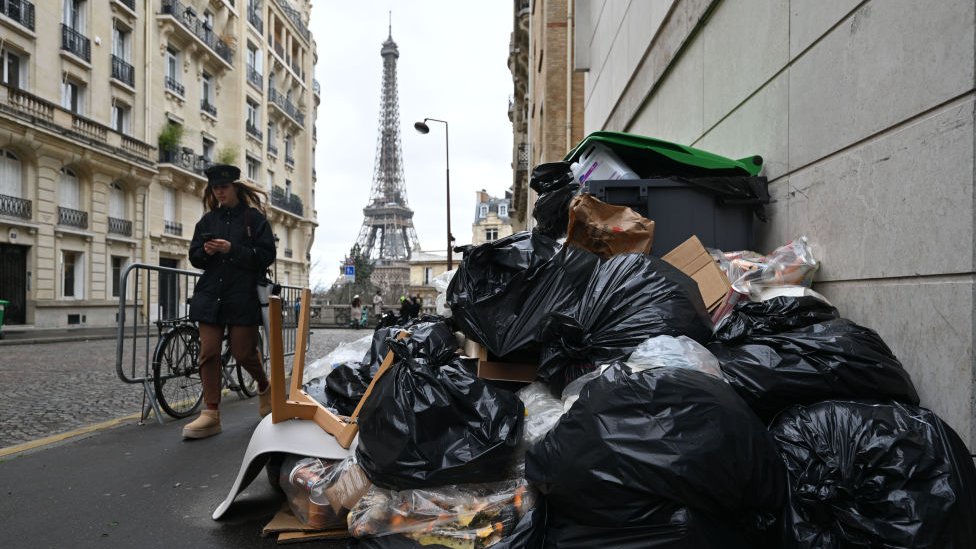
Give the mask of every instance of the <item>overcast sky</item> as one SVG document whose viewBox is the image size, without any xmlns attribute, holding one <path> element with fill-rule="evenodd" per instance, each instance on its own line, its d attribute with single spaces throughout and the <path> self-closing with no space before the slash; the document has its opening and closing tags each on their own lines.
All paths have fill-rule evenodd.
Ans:
<svg viewBox="0 0 976 549">
<path fill-rule="evenodd" d="M 322 0 L 314 2 L 310 21 L 319 54 L 314 73 L 322 88 L 317 118 L 318 140 L 315 163 L 317 171 L 316 204 L 319 225 L 312 250 L 312 285 L 330 286 L 339 273 L 339 266 L 359 234 L 370 192 L 375 161 L 381 97 L 382 68 L 381 45 L 388 36 L 388 14 L 392 10 L 392 37 L 399 47 L 398 76 L 400 125 L 407 196 L 422 249 L 443 252 L 446 247 L 445 149 L 443 124 L 431 123 L 431 133 L 421 136 L 412 125 L 428 116 L 449 122 L 452 229 L 459 245 L 470 242 L 477 190 L 484 189 L 494 196 L 502 196 L 512 183 L 511 157 L 512 129 L 506 110 L 513 87 L 507 61 L 513 9 L 511 1 L 437 0 L 385 0 L 353 1 Z"/>
</svg>

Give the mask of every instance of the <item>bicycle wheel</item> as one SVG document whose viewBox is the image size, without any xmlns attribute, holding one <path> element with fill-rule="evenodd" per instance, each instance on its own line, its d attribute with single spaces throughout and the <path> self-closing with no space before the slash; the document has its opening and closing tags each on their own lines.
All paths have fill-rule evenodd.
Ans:
<svg viewBox="0 0 976 549">
<path fill-rule="evenodd" d="M 194 414 L 201 405 L 203 393 L 198 360 L 200 347 L 199 334 L 196 328 L 188 325 L 180 325 L 167 332 L 156 347 L 153 359 L 153 383 L 157 400 L 164 412 L 174 418 L 184 418 Z"/>
<path fill-rule="evenodd" d="M 228 348 L 225 352 L 226 363 L 233 366 L 236 371 L 238 386 L 242 394 L 248 397 L 252 397 L 258 394 L 257 382 L 250 373 L 234 360 Z M 258 337 L 258 345 L 262 359 L 262 366 L 267 377 L 269 370 L 269 360 L 266 354 L 263 337 L 259 330 Z"/>
</svg>

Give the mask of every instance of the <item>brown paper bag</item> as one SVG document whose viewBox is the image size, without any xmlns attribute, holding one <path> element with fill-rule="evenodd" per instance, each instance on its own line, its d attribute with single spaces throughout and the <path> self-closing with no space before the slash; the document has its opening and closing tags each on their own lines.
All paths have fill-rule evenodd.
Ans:
<svg viewBox="0 0 976 549">
<path fill-rule="evenodd" d="M 625 253 L 649 253 L 653 244 L 654 222 L 641 216 L 628 207 L 608 204 L 601 201 L 589 194 L 584 193 L 574 198 L 570 205 L 567 244 L 593 252 L 603 258 Z"/>
</svg>

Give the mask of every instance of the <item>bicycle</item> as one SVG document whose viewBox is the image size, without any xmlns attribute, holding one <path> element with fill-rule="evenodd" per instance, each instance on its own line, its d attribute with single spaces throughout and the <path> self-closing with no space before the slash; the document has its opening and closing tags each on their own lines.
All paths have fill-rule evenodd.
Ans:
<svg viewBox="0 0 976 549">
<path fill-rule="evenodd" d="M 175 319 L 156 321 L 159 338 L 153 354 L 153 383 L 156 400 L 167 415 L 177 419 L 186 418 L 198 411 L 202 403 L 202 384 L 198 359 L 200 348 L 199 331 L 194 323 L 186 316 Z M 257 395 L 257 382 L 232 356 L 229 343 L 229 334 L 225 332 L 220 358 L 221 366 L 221 390 L 226 388 L 236 392 L 241 399 Z M 259 331 L 258 345 L 261 351 L 263 368 L 268 371 L 268 361 L 263 334 Z"/>
</svg>

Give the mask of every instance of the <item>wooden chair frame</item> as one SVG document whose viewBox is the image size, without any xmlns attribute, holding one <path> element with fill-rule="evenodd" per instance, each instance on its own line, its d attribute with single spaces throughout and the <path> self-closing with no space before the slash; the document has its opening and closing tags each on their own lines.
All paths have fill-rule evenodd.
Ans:
<svg viewBox="0 0 976 549">
<path fill-rule="evenodd" d="M 357 422 L 358 416 L 377 382 L 392 366 L 394 358 L 392 351 L 388 352 L 381 365 L 350 417 L 336 415 L 301 389 L 303 376 L 309 325 L 311 297 L 311 291 L 306 288 L 302 292 L 290 389 L 286 398 L 285 382 L 281 306 L 281 296 L 271 296 L 269 300 L 269 332 L 268 337 L 271 373 L 272 411 L 272 423 L 278 423 L 292 419 L 312 420 L 326 432 L 335 437 L 340 446 L 348 449 L 358 433 L 359 427 Z M 407 337 L 408 333 L 402 332 L 397 339 Z"/>
</svg>

